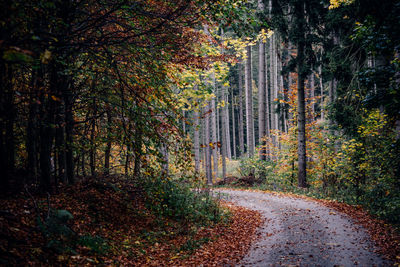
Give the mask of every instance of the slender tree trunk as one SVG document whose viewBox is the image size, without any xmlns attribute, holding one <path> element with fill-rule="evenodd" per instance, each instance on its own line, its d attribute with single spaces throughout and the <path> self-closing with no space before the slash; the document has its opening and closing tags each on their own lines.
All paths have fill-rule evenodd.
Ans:
<svg viewBox="0 0 400 267">
<path fill-rule="evenodd" d="M 245 152 L 244 143 L 244 131 L 243 112 L 243 89 L 242 70 L 242 65 L 240 62 L 238 65 L 238 76 L 239 98 L 238 100 L 239 104 L 239 145 L 240 155 L 244 153 Z"/>
<path fill-rule="evenodd" d="M 135 128 L 134 145 L 133 143 L 134 149 L 134 172 L 133 174 L 135 179 L 139 180 L 141 176 L 142 158 L 142 154 L 143 154 L 142 150 L 143 138 L 143 131 L 142 126 L 140 120 L 136 123 Z"/>
<path fill-rule="evenodd" d="M 228 99 L 229 94 L 228 89 L 226 93 L 225 91 L 225 102 L 226 104 L 224 108 L 224 111 L 226 119 L 226 136 L 227 156 L 230 160 L 232 158 L 231 147 L 230 131 L 230 127 L 229 108 L 229 97 Z"/>
<path fill-rule="evenodd" d="M 95 142 L 96 126 L 97 106 L 95 98 L 93 98 L 93 117 L 91 123 L 90 143 L 90 164 L 91 176 L 95 176 L 96 174 L 96 170 L 95 166 L 96 162 L 96 146 Z"/>
<path fill-rule="evenodd" d="M 215 71 L 214 70 L 213 77 L 213 90 L 215 94 L 215 99 L 214 97 L 211 101 L 211 108 L 212 114 L 211 118 L 212 138 L 213 148 L 212 152 L 213 162 L 213 174 L 214 178 L 216 178 L 218 174 L 218 144 L 217 146 L 218 138 L 217 134 L 218 132 L 218 118 L 217 114 L 218 114 L 216 106 L 216 101 L 218 101 L 218 97 L 216 83 Z"/>
<path fill-rule="evenodd" d="M 325 119 L 325 115 L 324 98 L 324 89 L 323 85 L 322 70 L 322 65 L 323 64 L 319 65 L 319 77 L 320 95 L 320 104 L 321 116 L 321 120 L 323 120 Z"/>
<path fill-rule="evenodd" d="M 199 132 L 200 128 L 199 113 L 197 109 L 194 113 L 194 154 L 195 166 L 195 170 L 196 174 L 199 174 L 200 168 L 200 137 Z"/>
<path fill-rule="evenodd" d="M 14 126 L 16 114 L 14 103 L 14 93 L 12 81 L 13 79 L 13 71 L 11 65 L 0 59 L 0 174 L 1 178 L 0 179 L 1 190 L 7 191 L 9 187 L 9 181 L 14 171 L 15 163 L 15 147 Z"/>
<path fill-rule="evenodd" d="M 71 88 L 64 93 L 65 113 L 65 129 L 66 141 L 65 145 L 66 151 L 65 156 L 66 154 L 66 175 L 69 183 L 72 184 L 75 182 L 74 169 L 73 146 L 74 139 L 73 132 L 74 126 L 75 124 L 73 116 L 73 101 L 72 92 Z M 70 82 L 70 86 L 72 86 L 72 82 Z"/>
<path fill-rule="evenodd" d="M 112 142 L 112 117 L 111 112 L 108 108 L 106 112 L 107 120 L 107 139 L 105 151 L 104 160 L 104 173 L 105 175 L 109 175 L 110 171 L 110 161 Z"/>
<path fill-rule="evenodd" d="M 53 140 L 54 135 L 52 126 L 54 123 L 55 105 L 54 100 L 52 100 L 49 95 L 48 97 L 42 96 L 41 101 L 42 105 L 40 117 L 41 117 L 40 137 L 40 166 L 41 176 L 40 187 L 43 192 L 50 192 L 51 190 L 52 164 L 51 161 L 51 151 Z"/>
<path fill-rule="evenodd" d="M 260 160 L 266 160 L 266 154 L 265 145 L 266 143 L 264 139 L 266 134 L 265 128 L 266 124 L 265 115 L 265 99 L 266 85 L 265 81 L 266 75 L 265 66 L 265 43 L 261 40 L 259 43 L 259 65 L 258 72 L 259 70 L 258 78 L 259 76 L 258 87 L 258 111 L 259 117 L 258 121 L 259 139 L 259 143 L 261 146 L 260 153 L 259 151 Z"/>
<path fill-rule="evenodd" d="M 268 65 L 266 56 L 264 56 L 265 64 L 265 107 L 264 105 L 265 111 L 264 115 L 265 123 L 265 133 L 269 141 L 271 137 L 270 133 L 271 127 L 271 116 L 270 108 L 271 104 L 270 97 L 270 88 L 271 88 L 268 77 Z M 266 149 L 265 151 L 266 155 L 266 159 L 270 159 L 270 149 L 269 142 L 270 141 L 266 142 Z M 264 44 L 264 49 L 267 53 L 266 44 Z"/>
<path fill-rule="evenodd" d="M 85 154 L 85 150 L 86 149 L 82 148 L 81 155 L 81 166 L 82 176 L 85 177 L 86 175 L 86 171 L 85 156 L 86 152 Z"/>
<path fill-rule="evenodd" d="M 222 137 L 221 144 L 221 148 L 222 166 L 222 176 L 225 181 L 226 178 L 226 157 L 227 151 L 226 141 L 227 143 L 226 136 L 226 117 L 224 113 L 225 112 L 220 112 L 221 116 L 221 128 L 222 132 L 221 137 Z M 224 100 L 224 94 L 225 88 L 222 88 L 223 92 L 222 96 Z"/>
<path fill-rule="evenodd" d="M 168 177 L 169 175 L 169 156 L 168 147 L 166 143 L 162 143 L 164 144 L 161 144 L 161 154 L 163 155 L 162 164 L 162 174 L 164 177 Z"/>
<path fill-rule="evenodd" d="M 275 67 L 274 62 L 275 64 L 274 56 L 275 52 L 274 51 L 274 42 L 275 34 L 271 36 L 269 44 L 269 50 L 270 80 L 270 99 L 269 97 L 270 103 L 270 109 L 271 125 L 270 130 L 275 130 L 276 123 L 275 122 L 276 118 L 275 113 L 276 111 L 274 101 L 275 103 L 275 77 L 276 79 L 275 72 Z M 275 139 L 276 138 L 272 137 L 273 144 L 275 145 Z"/>
<path fill-rule="evenodd" d="M 184 136 L 186 136 L 186 121 L 185 114 L 185 110 L 182 110 L 182 131 Z"/>
<path fill-rule="evenodd" d="M 248 155 L 249 157 L 253 157 L 254 153 L 254 129 L 253 110 L 252 87 L 252 80 L 251 57 L 251 46 L 247 46 L 247 56 L 245 70 L 246 104 L 246 114 L 247 136 L 247 143 Z"/>
<path fill-rule="evenodd" d="M 212 138 L 213 148 L 212 152 L 213 162 L 213 168 L 214 178 L 216 178 L 218 174 L 218 150 L 217 141 L 218 143 L 217 134 L 217 115 L 216 104 L 216 100 L 214 97 L 211 101 L 212 109 L 212 127 L 211 125 L 212 131 Z M 215 78 L 214 80 L 214 89 L 215 87 Z"/>
<path fill-rule="evenodd" d="M 37 167 L 38 159 L 38 144 L 40 143 L 38 131 L 39 129 L 37 118 L 38 114 L 38 105 L 36 101 L 36 96 L 37 98 L 36 92 L 39 92 L 38 88 L 42 87 L 42 73 L 40 68 L 37 70 L 32 70 L 32 84 L 31 97 L 29 107 L 29 113 L 27 131 L 27 144 L 26 142 L 28 157 L 28 164 L 29 180 L 32 182 L 37 182 L 38 174 L 38 165 Z"/>
<path fill-rule="evenodd" d="M 125 162 L 124 171 L 126 178 L 129 174 L 130 160 L 131 148 L 131 144 L 130 139 L 128 142 L 127 140 L 126 149 Z"/>
<path fill-rule="evenodd" d="M 273 50 L 274 70 L 274 106 L 274 114 L 273 112 L 274 118 L 274 124 L 275 122 L 274 128 L 275 130 L 279 130 L 279 122 L 278 105 L 276 101 L 277 101 L 278 97 L 279 86 L 278 67 L 279 69 L 278 62 L 278 49 L 277 45 L 278 41 L 278 36 L 274 33 L 273 40 Z"/>
<path fill-rule="evenodd" d="M 58 179 L 64 184 L 67 180 L 66 172 L 66 168 L 65 139 L 65 127 L 62 125 L 65 120 L 63 112 L 64 106 L 60 104 L 58 112 L 57 113 L 57 118 L 56 122 L 59 122 L 56 129 L 56 133 L 55 148 L 57 156 L 58 162 Z"/>
<path fill-rule="evenodd" d="M 202 154 L 201 157 L 202 168 L 204 172 L 205 174 L 206 172 L 206 150 L 205 135 L 206 137 L 205 128 L 205 119 L 204 115 L 202 115 L 201 122 L 201 144 L 202 142 L 201 149 Z M 202 111 L 201 110 L 202 114 L 205 114 L 205 106 Z"/>
<path fill-rule="evenodd" d="M 298 186 L 303 188 L 307 186 L 306 175 L 306 131 L 305 126 L 306 122 L 305 111 L 305 93 L 304 89 L 305 71 L 305 39 L 304 35 L 298 39 L 297 44 L 297 60 L 298 82 Z M 299 2 L 295 4 L 295 13 L 297 17 L 298 29 L 303 35 L 305 28 L 304 25 L 304 5 L 303 1 L 299 1 Z"/>
<path fill-rule="evenodd" d="M 205 109 L 206 109 L 206 114 L 204 119 L 205 121 L 205 151 L 206 157 L 205 155 L 206 173 L 207 183 L 208 185 L 212 185 L 213 181 L 212 180 L 212 175 L 211 160 L 210 141 L 210 115 L 209 117 L 210 104 L 208 103 Z"/>
<path fill-rule="evenodd" d="M 278 95 L 280 98 L 284 97 L 284 78 L 282 74 L 283 65 L 283 61 L 282 57 L 284 46 L 280 45 L 278 47 L 280 51 L 278 61 L 279 78 Z M 282 132 L 286 132 L 285 124 L 286 122 L 286 116 L 285 105 L 279 103 L 280 115 L 280 128 Z"/>
<path fill-rule="evenodd" d="M 233 150 L 233 157 L 236 158 L 237 158 L 236 149 L 236 130 L 235 116 L 234 99 L 234 94 L 233 89 L 232 87 L 231 96 L 231 102 L 232 120 L 232 132 Z"/>
<path fill-rule="evenodd" d="M 310 75 L 310 94 L 312 103 L 311 107 L 312 117 L 313 122 L 315 119 L 315 82 L 314 73 L 313 71 Z"/>
</svg>

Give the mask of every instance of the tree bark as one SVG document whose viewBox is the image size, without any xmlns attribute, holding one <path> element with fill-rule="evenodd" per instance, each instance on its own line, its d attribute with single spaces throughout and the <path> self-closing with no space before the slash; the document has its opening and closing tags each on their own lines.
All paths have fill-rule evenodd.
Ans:
<svg viewBox="0 0 400 267">
<path fill-rule="evenodd" d="M 220 112 L 221 118 L 221 132 L 222 130 L 221 137 L 221 148 L 222 166 L 222 176 L 225 181 L 226 177 L 226 153 L 227 155 L 226 147 L 227 149 L 226 142 L 227 142 L 226 137 L 226 117 L 224 113 L 225 112 Z M 224 92 L 225 89 L 226 88 L 222 88 L 223 91 Z M 224 94 L 224 93 L 223 94 L 224 97 Z"/>
<path fill-rule="evenodd" d="M 214 178 L 216 178 L 218 173 L 218 150 L 217 141 L 218 143 L 217 134 L 217 117 L 216 104 L 216 100 L 214 97 L 211 101 L 212 115 L 212 126 L 211 124 L 212 132 L 212 138 L 213 148 L 212 152 L 213 162 L 213 174 Z M 214 81 L 214 89 L 215 87 L 215 79 Z"/>
<path fill-rule="evenodd" d="M 194 120 L 194 151 L 195 169 L 195 173 L 198 174 L 199 174 L 200 168 L 200 141 L 199 130 L 200 125 L 199 118 L 199 111 L 197 110 L 195 110 L 194 114 L 193 112 Z"/>
<path fill-rule="evenodd" d="M 112 142 L 112 117 L 110 109 L 107 109 L 106 113 L 107 119 L 107 139 L 105 151 L 104 160 L 104 173 L 105 175 L 109 175 L 110 171 L 110 161 Z"/>
<path fill-rule="evenodd" d="M 274 88 L 273 92 L 274 94 L 273 102 L 274 112 L 273 111 L 274 119 L 274 128 L 275 130 L 279 130 L 279 122 L 278 105 L 276 101 L 277 101 L 278 97 L 279 86 L 278 67 L 279 69 L 278 62 L 278 52 L 277 41 L 278 37 L 275 33 L 273 36 L 273 50 L 274 70 Z"/>
<path fill-rule="evenodd" d="M 143 135 L 143 131 L 141 123 L 138 121 L 135 126 L 134 147 L 134 171 L 133 176 L 134 174 L 135 179 L 139 180 L 141 176 L 141 171 L 142 159 L 141 161 L 142 153 Z"/>
<path fill-rule="evenodd" d="M 265 139 L 266 132 L 265 107 L 265 99 L 266 85 L 265 80 L 266 76 L 265 65 L 265 43 L 261 40 L 259 43 L 259 66 L 258 70 L 259 72 L 258 77 L 259 75 L 258 86 L 258 112 L 259 116 L 258 121 L 259 143 L 261 147 L 259 154 L 260 160 L 266 160 Z"/>
<path fill-rule="evenodd" d="M 312 103 L 311 105 L 312 119 L 314 122 L 315 118 L 315 82 L 314 73 L 313 71 L 310 75 L 310 95 Z"/>
<path fill-rule="evenodd" d="M 247 56 L 245 68 L 245 74 L 246 108 L 246 117 L 247 143 L 248 155 L 249 157 L 253 157 L 254 153 L 254 131 L 253 110 L 252 87 L 252 81 L 251 58 L 251 46 L 247 46 Z"/>
<path fill-rule="evenodd" d="M 96 100 L 97 99 L 93 98 L 93 107 L 92 105 L 93 111 L 93 117 L 91 121 L 91 125 L 90 142 L 90 156 L 89 154 L 90 160 L 90 164 L 91 176 L 95 176 L 96 174 L 96 165 L 95 167 L 96 161 L 96 143 L 95 139 L 96 129 L 96 125 L 97 107 Z M 128 155 L 127 158 L 128 160 Z"/>
<path fill-rule="evenodd" d="M 66 174 L 69 184 L 73 184 L 75 182 L 74 169 L 73 146 L 74 138 L 73 134 L 75 122 L 73 116 L 73 110 L 72 89 L 68 87 L 64 95 L 65 113 L 65 126 L 66 142 L 65 146 L 66 150 Z M 72 82 L 70 82 L 70 86 L 72 86 Z"/>
<path fill-rule="evenodd" d="M 319 65 L 319 77 L 320 95 L 320 104 L 321 116 L 321 120 L 323 120 L 325 119 L 325 115 L 324 98 L 324 89 L 323 85 L 322 70 L 322 65 Z"/>
<path fill-rule="evenodd" d="M 243 105 L 243 89 L 242 70 L 242 65 L 240 62 L 238 65 L 238 76 L 239 98 L 238 100 L 239 104 L 239 149 L 240 155 L 244 153 L 245 152 L 244 143 L 244 134 Z"/>
<path fill-rule="evenodd" d="M 169 175 L 169 156 L 168 147 L 166 143 L 162 143 L 160 149 L 161 147 L 161 153 L 163 157 L 162 162 L 162 174 L 164 177 L 168 177 Z"/>
<path fill-rule="evenodd" d="M 211 164 L 210 137 L 210 118 L 209 113 L 210 107 L 209 103 L 208 103 L 205 109 L 206 111 L 205 118 L 204 116 L 205 124 L 205 145 L 204 143 L 205 148 L 205 152 L 206 156 L 205 157 L 206 173 L 207 183 L 208 185 L 212 185 L 212 173 Z"/>
<path fill-rule="evenodd" d="M 63 183 L 67 182 L 66 169 L 66 165 L 65 140 L 65 126 L 63 125 L 65 120 L 65 115 L 63 111 L 64 107 L 65 106 L 61 105 L 60 104 L 59 109 L 57 112 L 57 117 L 56 122 L 58 122 L 58 124 L 56 130 L 55 151 L 56 149 L 57 157 L 58 173 L 57 175 L 59 180 Z"/>
<path fill-rule="evenodd" d="M 304 35 L 298 39 L 297 44 L 297 60 L 298 82 L 298 186 L 304 188 L 307 186 L 306 175 L 306 131 L 305 127 L 306 122 L 305 111 L 305 93 L 304 89 L 305 71 L 305 39 Z M 303 0 L 295 3 L 295 16 L 297 16 L 298 31 L 304 34 L 304 5 Z"/>
<path fill-rule="evenodd" d="M 231 147 L 230 128 L 229 108 L 229 93 L 226 87 L 227 92 L 224 93 L 225 97 L 225 104 L 224 109 L 226 125 L 226 138 L 227 156 L 230 160 L 232 158 Z"/>
<path fill-rule="evenodd" d="M 236 130 L 235 116 L 234 99 L 234 94 L 233 89 L 232 87 L 231 96 L 231 102 L 232 120 L 232 132 L 233 150 L 233 157 L 236 158 L 237 158 L 236 149 Z"/>
<path fill-rule="evenodd" d="M 14 93 L 12 81 L 13 79 L 13 72 L 11 64 L 7 64 L 1 57 L 0 62 L 0 170 L 1 176 L 0 180 L 1 190 L 7 191 L 9 187 L 9 182 L 14 171 L 15 163 L 15 147 L 14 126 L 16 111 L 14 105 Z M 1 55 L 3 54 L 1 50 L 0 51 Z"/>
</svg>

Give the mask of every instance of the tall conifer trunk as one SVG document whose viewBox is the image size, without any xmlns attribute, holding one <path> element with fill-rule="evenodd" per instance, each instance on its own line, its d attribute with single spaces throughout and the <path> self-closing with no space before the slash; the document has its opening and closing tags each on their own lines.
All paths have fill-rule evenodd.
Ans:
<svg viewBox="0 0 400 267">
<path fill-rule="evenodd" d="M 243 112 L 243 88 L 242 69 L 242 65 L 240 62 L 238 65 L 238 77 L 239 97 L 239 101 L 238 99 L 239 105 L 239 145 L 240 155 L 241 155 L 245 152 L 244 145 L 244 131 Z"/>
<path fill-rule="evenodd" d="M 226 125 L 226 136 L 227 156 L 230 160 L 232 157 L 231 144 L 230 131 L 230 127 L 229 108 L 229 92 L 226 87 L 225 90 L 226 90 L 225 95 L 225 102 L 226 104 L 223 109 L 224 109 Z"/>
<path fill-rule="evenodd" d="M 251 63 L 252 59 L 251 45 L 247 46 L 247 56 L 245 68 L 245 80 L 246 102 L 246 118 L 247 142 L 248 156 L 251 157 L 254 155 L 254 129 L 253 110 L 252 87 L 252 74 Z"/>
<path fill-rule="evenodd" d="M 194 137 L 194 150 L 195 168 L 195 172 L 198 174 L 200 170 L 200 135 L 199 131 L 200 126 L 199 113 L 197 110 L 194 113 Z"/>
<path fill-rule="evenodd" d="M 305 92 L 304 87 L 305 73 L 305 38 L 304 33 L 305 29 L 304 6 L 305 3 L 302 1 L 297 1 L 294 6 L 296 10 L 294 10 L 297 22 L 297 29 L 301 36 L 297 41 L 297 60 L 298 82 L 298 186 L 303 188 L 307 186 L 306 175 L 306 132 L 305 125 L 306 127 L 305 104 Z"/>
<path fill-rule="evenodd" d="M 260 160 L 266 160 L 265 142 L 264 138 L 266 134 L 265 127 L 266 129 L 265 110 L 265 99 L 266 85 L 265 81 L 266 77 L 265 64 L 265 43 L 261 40 L 259 43 L 259 65 L 258 72 L 259 70 L 258 78 L 259 76 L 258 87 L 258 112 L 259 116 L 258 120 L 259 142 L 262 147 L 259 152 Z"/>
<path fill-rule="evenodd" d="M 205 110 L 206 110 L 204 119 L 205 121 L 205 145 L 204 143 L 205 149 L 205 157 L 206 173 L 207 183 L 208 185 L 212 185 L 212 170 L 211 165 L 210 136 L 210 116 L 208 111 L 210 110 L 210 105 L 208 102 L 205 108 Z"/>
<path fill-rule="evenodd" d="M 236 149 L 237 151 L 236 138 L 236 130 L 235 113 L 234 96 L 233 88 L 232 87 L 231 95 L 231 99 L 232 123 L 232 131 L 233 151 L 233 157 L 236 158 L 237 158 Z"/>
</svg>

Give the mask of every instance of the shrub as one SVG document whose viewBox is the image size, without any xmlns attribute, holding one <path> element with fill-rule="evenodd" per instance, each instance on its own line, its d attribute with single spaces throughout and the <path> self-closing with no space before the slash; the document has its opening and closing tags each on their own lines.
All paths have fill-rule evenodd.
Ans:
<svg viewBox="0 0 400 267">
<path fill-rule="evenodd" d="M 146 207 L 154 212 L 156 215 L 169 217 L 184 222 L 192 222 L 200 224 L 206 224 L 210 222 L 217 222 L 221 220 L 223 212 L 221 209 L 218 201 L 212 197 L 211 193 L 207 190 L 194 189 L 189 185 L 168 178 L 154 177 L 150 177 L 146 179 L 144 186 L 146 194 Z"/>
</svg>

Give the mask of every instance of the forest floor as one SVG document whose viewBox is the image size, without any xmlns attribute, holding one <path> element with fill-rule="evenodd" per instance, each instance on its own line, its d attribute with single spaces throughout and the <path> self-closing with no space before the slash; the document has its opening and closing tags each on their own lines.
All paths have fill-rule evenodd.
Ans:
<svg viewBox="0 0 400 267">
<path fill-rule="evenodd" d="M 314 199 L 294 195 L 270 192 L 262 192 L 255 190 L 236 190 L 227 188 L 214 190 L 223 194 L 225 199 L 241 206 L 260 212 L 266 221 L 259 230 L 260 239 L 252 244 L 250 251 L 240 263 L 241 266 L 382 266 L 398 265 L 400 258 L 399 244 L 400 238 L 389 226 L 378 220 L 373 219 L 359 207 L 354 207 L 341 203 Z"/>
<path fill-rule="evenodd" d="M 85 265 L 106 266 L 232 266 L 239 262 L 246 253 L 255 237 L 257 228 L 262 224 L 261 213 L 221 201 L 221 207 L 231 214 L 227 219 L 217 223 L 200 226 L 164 217 L 160 218 L 146 208 L 143 202 L 143 193 L 122 180 L 101 180 L 98 178 L 59 188 L 60 193 L 48 197 L 26 192 L 12 197 L 1 199 L 0 218 L 0 265 L 13 266 L 81 266 Z M 52 212 L 47 212 L 50 205 Z M 55 217 L 55 213 L 63 216 Z"/>
</svg>

